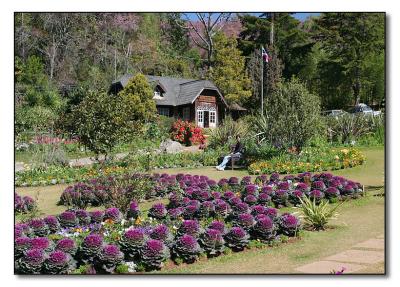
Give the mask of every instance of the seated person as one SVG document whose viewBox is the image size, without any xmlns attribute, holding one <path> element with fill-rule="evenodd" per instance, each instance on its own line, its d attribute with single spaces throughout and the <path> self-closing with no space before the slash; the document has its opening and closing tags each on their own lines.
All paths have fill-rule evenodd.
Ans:
<svg viewBox="0 0 400 287">
<path fill-rule="evenodd" d="M 222 171 L 225 169 L 226 165 L 233 155 L 240 157 L 242 154 L 243 146 L 241 142 L 240 141 L 240 137 L 238 134 L 236 137 L 237 142 L 236 144 L 229 155 L 225 156 L 221 164 L 217 166 L 216 167 L 217 170 Z"/>
</svg>

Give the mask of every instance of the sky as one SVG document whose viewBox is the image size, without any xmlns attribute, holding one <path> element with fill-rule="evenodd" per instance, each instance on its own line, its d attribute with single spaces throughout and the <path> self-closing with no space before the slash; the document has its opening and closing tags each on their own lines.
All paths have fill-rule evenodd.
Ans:
<svg viewBox="0 0 400 287">
<path fill-rule="evenodd" d="M 297 19 L 301 21 L 303 21 L 307 19 L 307 17 L 312 16 L 317 16 L 321 14 L 322 13 L 316 13 L 302 12 L 300 13 L 294 13 L 293 16 Z M 187 13 L 187 14 L 191 20 L 197 20 L 197 18 L 195 14 L 193 13 Z M 261 13 L 251 13 L 250 14 L 258 15 Z"/>
</svg>

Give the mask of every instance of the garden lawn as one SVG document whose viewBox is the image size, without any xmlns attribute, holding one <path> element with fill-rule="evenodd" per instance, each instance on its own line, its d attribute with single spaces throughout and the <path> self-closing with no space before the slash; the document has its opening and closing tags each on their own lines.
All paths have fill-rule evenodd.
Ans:
<svg viewBox="0 0 400 287">
<path fill-rule="evenodd" d="M 296 273 L 295 268 L 321 259 L 348 249 L 355 244 L 384 234 L 384 197 L 375 195 L 384 193 L 384 150 L 381 146 L 376 148 L 361 148 L 366 157 L 366 164 L 349 169 L 333 171 L 333 174 L 340 175 L 360 182 L 366 186 L 367 196 L 363 198 L 347 202 L 340 207 L 339 211 L 340 215 L 337 220 L 332 221 L 330 228 L 325 231 L 317 232 L 305 232 L 303 238 L 291 243 L 281 245 L 277 247 L 269 247 L 261 249 L 254 249 L 243 252 L 230 254 L 207 260 L 203 259 L 191 265 L 169 266 L 158 272 L 165 273 L 291 273 Z M 15 188 L 20 195 L 34 196 L 38 193 L 39 207 L 44 214 L 56 214 L 64 211 L 65 207 L 56 205 L 61 193 L 67 185 L 54 185 L 56 186 Z M 249 174 L 244 170 L 239 170 L 218 172 L 212 167 L 202 167 L 204 168 L 188 169 L 182 168 L 159 170 L 153 172 L 164 172 L 172 174 L 183 173 L 206 175 L 214 179 L 233 176 L 241 177 Z M 380 263 L 366 267 L 359 273 L 384 273 L 384 265 Z M 155 201 L 140 204 L 143 210 L 147 210 Z M 296 211 L 292 207 L 283 210 Z"/>
</svg>

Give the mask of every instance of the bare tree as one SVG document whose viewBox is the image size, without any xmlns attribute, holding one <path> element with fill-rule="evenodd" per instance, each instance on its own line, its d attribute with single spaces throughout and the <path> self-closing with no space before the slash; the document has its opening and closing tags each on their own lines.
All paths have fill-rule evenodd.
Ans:
<svg viewBox="0 0 400 287">
<path fill-rule="evenodd" d="M 213 37 L 217 32 L 221 31 L 230 18 L 232 13 L 195 13 L 198 20 L 197 22 L 192 21 L 187 13 L 182 14 L 186 21 L 186 25 L 181 27 L 183 27 L 193 32 L 194 33 L 190 33 L 191 38 L 195 45 L 207 52 L 207 66 L 210 67 L 212 60 L 214 49 Z M 177 25 L 181 25 L 178 21 Z"/>
</svg>

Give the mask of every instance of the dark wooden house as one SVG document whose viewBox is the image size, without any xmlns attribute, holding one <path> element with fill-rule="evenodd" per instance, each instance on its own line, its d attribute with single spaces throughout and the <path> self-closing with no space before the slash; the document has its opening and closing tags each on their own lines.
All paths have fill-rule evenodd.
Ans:
<svg viewBox="0 0 400 287">
<path fill-rule="evenodd" d="M 158 113 L 165 116 L 183 119 L 195 123 L 198 127 L 211 128 L 216 127 L 221 122 L 228 110 L 228 106 L 224 98 L 214 83 L 208 80 L 201 80 L 156 76 L 151 76 L 146 76 L 154 91 L 154 99 L 156 103 Z M 113 82 L 110 88 L 111 93 L 116 94 L 126 86 L 129 80 L 134 75 L 125 75 L 118 80 Z"/>
</svg>

